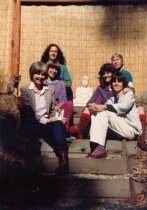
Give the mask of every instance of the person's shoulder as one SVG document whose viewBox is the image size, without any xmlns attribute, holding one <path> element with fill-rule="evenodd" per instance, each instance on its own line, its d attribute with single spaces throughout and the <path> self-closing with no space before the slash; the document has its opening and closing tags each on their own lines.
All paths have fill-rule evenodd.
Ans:
<svg viewBox="0 0 147 210">
<path fill-rule="evenodd" d="M 63 82 L 60 80 L 54 80 L 53 84 L 56 86 L 63 86 Z"/>
<path fill-rule="evenodd" d="M 125 98 L 128 99 L 126 98 L 130 99 L 128 98 L 132 99 L 136 97 L 135 96 L 134 92 L 130 89 L 129 91 L 124 94 L 122 94 L 118 97 L 122 98 L 122 100 L 125 100 Z"/>
<path fill-rule="evenodd" d="M 130 74 L 131 75 L 130 71 L 125 69 L 121 69 L 122 74 L 123 73 Z"/>
<path fill-rule="evenodd" d="M 102 85 L 101 85 L 97 87 L 97 90 L 102 91 L 110 91 L 106 86 Z"/>
<path fill-rule="evenodd" d="M 62 68 L 66 68 L 66 65 L 64 64 L 60 64 L 61 69 Z"/>
<path fill-rule="evenodd" d="M 132 97 L 135 97 L 134 91 L 131 89 L 126 93 Z"/>
<path fill-rule="evenodd" d="M 61 70 L 64 71 L 62 70 L 67 71 L 68 71 L 67 66 L 64 64 L 60 64 Z"/>
<path fill-rule="evenodd" d="M 25 90 L 29 89 L 29 86 L 31 85 L 27 84 L 22 86 L 21 85 L 20 90 Z"/>
<path fill-rule="evenodd" d="M 65 87 L 63 84 L 62 80 L 57 80 L 56 83 L 57 86 L 62 87 L 62 86 Z"/>
<path fill-rule="evenodd" d="M 46 91 L 49 92 L 53 92 L 51 93 L 55 92 L 55 89 L 53 85 L 49 85 L 48 87 L 47 85 Z"/>
<path fill-rule="evenodd" d="M 66 64 L 60 64 L 60 66 L 65 67 L 66 67 Z"/>
</svg>

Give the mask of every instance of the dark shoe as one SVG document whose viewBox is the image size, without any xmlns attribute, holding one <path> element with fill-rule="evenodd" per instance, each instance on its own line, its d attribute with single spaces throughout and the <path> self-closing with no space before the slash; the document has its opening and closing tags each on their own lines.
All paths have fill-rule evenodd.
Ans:
<svg viewBox="0 0 147 210">
<path fill-rule="evenodd" d="M 87 158 L 91 157 L 91 153 L 95 150 L 98 145 L 99 147 L 99 144 L 94 142 L 90 141 L 90 153 L 87 154 L 86 157 Z"/>
<path fill-rule="evenodd" d="M 144 151 L 147 151 L 147 145 L 145 141 L 141 143 L 139 141 L 138 144 L 137 144 L 140 149 Z"/>
<path fill-rule="evenodd" d="M 55 170 L 55 174 L 58 175 L 65 175 L 69 174 L 69 168 L 68 167 L 64 165 L 64 166 L 56 168 Z"/>
<path fill-rule="evenodd" d="M 61 153 L 57 155 L 58 159 L 59 165 L 57 169 L 55 169 L 55 174 L 58 175 L 65 175 L 69 174 L 69 164 L 68 151 L 62 151 Z"/>
<path fill-rule="evenodd" d="M 91 158 L 98 158 L 107 157 L 107 155 L 106 151 L 102 145 L 98 145 L 95 149 L 90 155 Z"/>
</svg>

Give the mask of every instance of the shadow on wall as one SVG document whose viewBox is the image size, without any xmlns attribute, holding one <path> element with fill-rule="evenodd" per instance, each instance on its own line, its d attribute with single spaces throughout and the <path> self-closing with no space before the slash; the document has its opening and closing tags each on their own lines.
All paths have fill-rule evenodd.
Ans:
<svg viewBox="0 0 147 210">
<path fill-rule="evenodd" d="M 130 41 L 132 41 L 145 38 L 146 34 L 145 27 L 145 20 L 147 5 L 137 6 L 139 5 L 113 5 L 111 6 L 105 6 L 105 13 L 102 24 L 102 34 L 103 34 L 111 39 L 112 42 L 116 42 L 116 39 L 121 39 L 121 38 L 125 40 L 126 39 Z"/>
</svg>

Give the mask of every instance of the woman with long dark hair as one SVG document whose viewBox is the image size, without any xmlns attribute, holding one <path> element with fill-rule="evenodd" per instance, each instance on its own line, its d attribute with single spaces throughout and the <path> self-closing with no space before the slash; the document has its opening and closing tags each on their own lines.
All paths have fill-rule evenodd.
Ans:
<svg viewBox="0 0 147 210">
<path fill-rule="evenodd" d="M 77 127 L 73 126 L 70 127 L 70 131 L 71 135 L 75 136 L 80 139 L 88 138 L 89 132 L 90 122 L 91 116 L 90 112 L 88 108 L 88 104 L 90 103 L 99 104 L 104 104 L 112 95 L 113 97 L 113 92 L 110 86 L 110 83 L 111 79 L 114 69 L 113 65 L 110 63 L 106 63 L 101 66 L 99 71 L 98 72 L 98 78 L 100 83 L 87 103 L 86 107 L 84 108 L 80 117 L 80 120 Z"/>
<path fill-rule="evenodd" d="M 67 129 L 68 129 L 71 124 L 73 124 L 73 92 L 71 88 L 72 82 L 72 80 L 69 72 L 66 66 L 66 60 L 61 49 L 60 48 L 57 44 L 51 43 L 53 44 L 48 45 L 43 53 L 41 58 L 41 62 L 46 63 L 50 63 L 59 64 L 60 66 L 60 75 L 59 77 L 65 87 L 66 93 L 67 103 L 66 101 L 65 108 L 65 114 L 66 116 L 69 120 L 66 125 Z"/>
<path fill-rule="evenodd" d="M 67 100 L 73 100 L 73 94 L 71 89 L 72 81 L 70 74 L 66 66 L 66 60 L 61 49 L 60 48 L 57 44 L 51 43 L 53 44 L 48 45 L 43 53 L 41 58 L 41 62 L 46 63 L 50 61 L 50 62 L 55 63 L 59 63 L 60 65 L 61 70 L 60 75 L 60 80 L 62 80 L 66 88 L 67 98 Z"/>
</svg>

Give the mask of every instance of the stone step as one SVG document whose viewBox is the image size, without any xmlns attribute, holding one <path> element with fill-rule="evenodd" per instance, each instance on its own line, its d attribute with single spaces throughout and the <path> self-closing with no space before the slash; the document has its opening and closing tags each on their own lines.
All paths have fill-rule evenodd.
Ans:
<svg viewBox="0 0 147 210">
<path fill-rule="evenodd" d="M 131 157 L 136 155 L 135 142 L 133 141 L 129 142 L 123 141 L 123 142 L 111 140 L 108 141 L 106 149 L 107 151 L 107 157 L 105 158 L 96 159 L 90 158 L 86 158 L 87 153 L 89 153 L 89 141 L 87 140 L 72 140 L 69 147 L 69 154 L 70 172 L 74 174 L 78 174 L 82 173 L 87 174 L 111 174 L 115 175 L 126 174 L 132 171 L 132 170 L 135 165 L 135 160 Z M 55 169 L 57 167 L 58 163 L 57 159 L 52 151 L 52 148 L 47 145 L 43 140 L 41 140 L 42 144 L 41 152 L 42 152 L 41 162 L 41 166 L 44 171 L 48 173 L 52 173 Z"/>
<path fill-rule="evenodd" d="M 82 107 L 78 106 L 74 106 L 74 113 L 73 117 L 74 115 L 73 120 L 74 125 L 78 125 L 80 116 L 84 108 L 85 107 L 80 106 Z"/>
<path fill-rule="evenodd" d="M 76 155 L 76 157 L 69 154 L 69 161 L 70 169 L 70 173 L 74 174 L 78 174 L 82 173 L 87 174 L 103 174 L 112 175 L 117 174 L 115 175 L 127 174 L 127 173 L 132 171 L 132 170 L 135 166 L 136 163 L 135 160 L 131 159 L 122 159 L 118 157 L 119 158 L 108 158 L 94 159 L 82 157 L 80 154 L 80 156 Z M 49 154 L 44 154 L 41 158 L 40 162 L 42 170 L 45 172 L 50 173 L 54 172 L 55 169 L 58 165 L 58 161 L 56 157 L 51 153 L 47 153 Z"/>
<path fill-rule="evenodd" d="M 137 152 L 136 145 L 136 141 L 130 141 L 122 140 L 124 141 L 110 140 L 107 141 L 106 148 L 108 155 L 106 158 L 97 159 L 89 158 L 85 157 L 89 150 L 89 140 L 78 140 L 76 139 L 69 142 L 69 156 L 70 174 L 66 176 L 54 176 L 54 170 L 58 165 L 58 161 L 54 154 L 49 146 L 42 140 L 42 149 L 41 147 L 42 155 L 40 160 L 40 164 L 42 168 L 43 174 L 47 177 L 49 186 L 50 186 L 49 190 L 52 194 L 56 188 L 56 195 L 59 194 L 61 199 L 69 198 L 80 199 L 84 198 L 91 199 L 129 199 L 132 195 L 132 190 L 134 194 L 141 192 L 143 186 L 136 186 L 132 180 L 131 182 L 130 176 L 136 164 L 135 156 Z"/>
<path fill-rule="evenodd" d="M 107 149 L 108 154 L 119 154 L 123 156 L 129 156 L 136 155 L 137 151 L 137 146 L 136 148 L 137 142 L 133 140 L 132 141 L 130 140 L 126 141 L 125 139 L 121 141 L 119 140 L 107 140 L 106 147 L 106 151 Z M 69 153 L 76 153 L 85 154 L 89 153 L 90 149 L 89 145 L 89 141 L 88 139 L 84 139 L 80 140 L 81 139 L 76 139 L 70 140 L 69 138 Z M 52 148 L 42 139 L 39 140 L 43 143 L 42 144 L 41 151 L 44 152 L 52 152 Z"/>
<path fill-rule="evenodd" d="M 74 115 L 77 115 L 75 114 L 80 115 L 81 114 L 84 108 L 83 106 L 74 106 Z"/>
<path fill-rule="evenodd" d="M 47 193 L 45 194 L 51 198 L 70 199 L 101 199 L 127 199 L 132 197 L 132 191 L 135 195 L 141 192 L 144 186 L 134 183 L 130 178 L 130 174 L 127 165 L 134 165 L 128 162 L 126 165 L 125 160 L 119 162 L 115 161 L 111 163 L 104 159 L 101 159 L 102 163 L 98 162 L 101 160 L 87 159 L 83 158 L 83 162 L 81 162 L 81 157 L 76 158 L 76 162 L 73 157 L 70 153 L 70 166 L 71 170 L 69 175 L 63 176 L 55 176 L 53 172 L 57 164 L 57 159 L 54 157 L 52 152 L 50 155 L 44 156 L 41 157 L 41 161 L 39 158 L 38 160 L 34 158 L 30 164 L 30 169 L 34 168 L 35 163 L 37 167 L 39 162 L 42 167 L 46 164 L 45 169 L 49 168 L 46 171 L 42 170 L 37 182 L 36 183 L 38 187 L 35 188 Z M 18 168 L 14 168 L 14 172 L 11 167 L 11 169 L 7 175 L 13 176 L 15 177 L 8 180 L 13 180 L 17 177 L 16 174 L 19 173 Z M 111 165 L 113 165 L 113 173 L 111 174 L 112 170 Z M 34 174 L 31 178 L 32 180 L 35 178 Z M 86 166 L 88 173 L 85 173 Z M 72 174 L 74 167 L 76 168 Z M 75 173 L 76 170 L 79 173 Z M 124 164 L 125 162 L 125 168 L 123 164 Z M 4 166 L 7 167 L 7 164 Z"/>
<path fill-rule="evenodd" d="M 31 174 L 32 169 L 37 162 L 34 158 L 30 164 L 30 170 L 28 172 L 21 171 L 18 167 L 14 167 L 12 164 L 8 166 L 8 162 L 4 164 L 4 168 L 9 167 L 9 170 L 7 170 L 3 173 L 0 174 L 1 181 L 1 199 L 5 194 L 7 201 L 10 200 L 14 203 L 14 196 L 16 196 L 22 200 L 24 199 L 24 195 L 29 195 L 25 193 L 31 193 L 31 198 L 34 192 L 37 194 L 37 198 L 43 195 L 47 200 L 47 197 L 51 199 L 64 200 L 66 199 L 75 201 L 77 198 L 78 200 L 85 199 L 91 199 L 95 200 L 99 199 L 110 200 L 114 199 L 117 200 L 126 200 L 142 192 L 144 188 L 143 184 L 133 181 L 130 177 L 130 173 L 126 170 L 122 171 L 123 165 L 121 161 L 119 164 L 112 162 L 116 169 L 118 166 L 122 174 L 117 174 L 117 172 L 111 175 L 110 164 L 106 165 L 103 158 L 103 165 L 101 165 L 95 161 L 95 168 L 106 168 L 107 171 L 102 171 L 105 173 L 103 174 L 99 171 L 95 171 L 95 174 L 90 173 L 86 174 L 82 172 L 81 168 L 88 164 L 84 160 L 82 164 L 81 163 L 80 173 L 71 173 L 65 176 L 58 176 L 46 171 L 42 171 L 38 174 L 36 170 Z M 55 163 L 56 158 L 54 157 L 48 156 L 48 158 L 44 158 L 42 155 L 41 159 L 45 159 L 42 161 L 46 161 L 48 168 L 51 168 Z M 94 160 L 90 159 L 87 168 L 92 166 Z M 75 164 L 77 168 L 80 161 L 77 157 L 77 161 Z M 38 159 L 38 163 L 43 163 L 43 162 Z M 72 168 L 72 161 L 70 161 L 70 165 Z M 109 174 L 107 168 L 110 169 Z M 31 166 L 32 162 L 32 168 Z"/>
<path fill-rule="evenodd" d="M 134 194 L 141 192 L 142 186 L 137 186 L 130 180 L 130 176 L 133 170 L 136 165 L 136 161 L 134 157 L 136 154 L 136 142 L 132 141 L 126 141 L 108 140 L 106 148 L 108 153 L 107 158 L 96 159 L 88 158 L 84 158 L 89 151 L 89 140 L 73 140 L 69 141 L 69 156 L 70 174 L 65 176 L 55 176 L 54 173 L 55 168 L 58 166 L 58 161 L 53 152 L 51 147 L 41 139 L 39 140 L 42 142 L 41 153 L 41 157 L 31 159 L 29 165 L 30 169 L 38 168 L 41 173 L 41 176 L 38 181 L 42 184 L 39 188 L 43 187 L 43 192 L 46 192 L 49 197 L 64 199 L 105 199 L 129 199 L 132 195 L 132 188 Z M 8 164 L 4 164 L 3 167 L 6 168 Z"/>
<path fill-rule="evenodd" d="M 84 198 L 90 199 L 103 198 L 110 198 L 125 199 L 131 197 L 130 186 L 129 181 L 129 177 L 122 175 L 107 176 L 105 175 L 93 175 L 91 174 L 87 175 L 83 174 L 79 174 L 64 176 L 58 176 L 50 175 L 46 174 L 46 182 L 44 183 L 49 183 L 44 185 L 44 190 L 47 190 L 48 194 L 52 194 L 50 195 L 54 197 L 67 198 L 75 198 L 73 199 L 79 198 L 77 199 Z"/>
<path fill-rule="evenodd" d="M 33 194 L 31 193 L 37 193 L 37 196 L 42 197 L 42 195 L 51 199 L 61 200 L 66 199 L 70 200 L 71 199 L 75 200 L 76 199 L 101 199 L 99 198 L 108 199 L 126 199 L 131 197 L 131 194 L 129 177 L 127 174 L 119 175 L 108 175 L 86 174 L 82 173 L 78 174 L 71 174 L 64 176 L 58 176 L 50 173 L 44 172 L 38 176 L 34 174 L 34 175 L 30 173 L 26 174 L 21 173 L 19 178 L 19 171 L 15 169 L 12 172 L 12 167 L 9 173 L 4 174 L 0 177 L 3 181 L 1 184 L 1 188 L 3 185 L 3 190 L 1 189 L 1 199 L 3 195 L 8 196 L 9 193 L 8 201 L 9 199 L 13 201 L 14 195 L 16 196 L 17 191 L 17 198 L 20 198 L 22 201 L 24 195 L 28 195 L 27 192 L 32 198 Z M 9 187 L 7 183 L 11 183 Z M 32 190 L 30 192 L 26 189 Z M 6 188 L 8 192 L 6 193 Z M 34 167 L 34 161 L 33 164 Z"/>
</svg>

